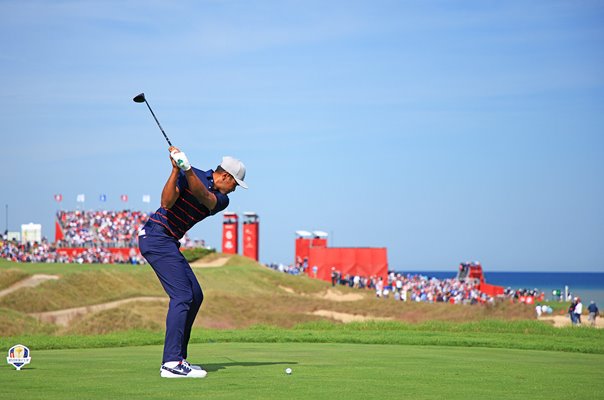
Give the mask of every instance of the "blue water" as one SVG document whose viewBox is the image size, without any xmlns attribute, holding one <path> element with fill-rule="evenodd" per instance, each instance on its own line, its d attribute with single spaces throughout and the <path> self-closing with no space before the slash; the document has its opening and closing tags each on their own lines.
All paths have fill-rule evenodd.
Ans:
<svg viewBox="0 0 604 400">
<path fill-rule="evenodd" d="M 595 301 L 600 309 L 604 309 L 604 272 L 579 272 L 575 273 L 557 272 L 487 272 L 485 274 L 485 279 L 487 283 L 514 289 L 537 289 L 544 292 L 546 299 L 553 300 L 552 290 L 559 290 L 563 292 L 567 285 L 572 295 L 580 297 L 584 304 L 588 304 L 591 300 Z M 419 274 L 440 279 L 455 278 L 457 271 L 399 271 L 400 273 L 409 274 Z"/>
</svg>

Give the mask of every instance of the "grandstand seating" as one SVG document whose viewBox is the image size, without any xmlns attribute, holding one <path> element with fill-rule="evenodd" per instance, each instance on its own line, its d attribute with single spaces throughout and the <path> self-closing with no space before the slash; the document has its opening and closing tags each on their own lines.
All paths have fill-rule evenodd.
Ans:
<svg viewBox="0 0 604 400">
<path fill-rule="evenodd" d="M 57 219 L 55 239 L 58 247 L 82 247 L 87 248 L 99 246 L 111 248 L 124 248 L 137 247 L 137 233 L 147 220 L 148 214 L 144 212 L 127 210 L 117 211 L 84 211 L 77 210 L 73 211 L 57 211 Z"/>
</svg>

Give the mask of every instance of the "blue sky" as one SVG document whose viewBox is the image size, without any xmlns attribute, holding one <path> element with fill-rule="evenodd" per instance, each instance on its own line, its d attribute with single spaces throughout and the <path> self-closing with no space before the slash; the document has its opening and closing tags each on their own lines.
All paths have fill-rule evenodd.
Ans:
<svg viewBox="0 0 604 400">
<path fill-rule="evenodd" d="M 63 193 L 62 209 L 76 209 L 76 194 L 87 194 L 86 209 L 155 209 L 170 168 L 165 141 L 146 107 L 132 102 L 132 97 L 143 91 L 172 142 L 184 149 L 195 167 L 215 168 L 222 155 L 233 155 L 247 163 L 249 188 L 232 194 L 230 212 L 257 211 L 261 222 L 260 258 L 265 262 L 292 262 L 296 229 L 328 231 L 331 246 L 387 246 L 391 268 L 399 270 L 450 270 L 461 261 L 480 260 L 486 270 L 604 271 L 604 3 L 597 1 L 230 1 L 210 1 L 0 1 L 0 117 L 2 137 L 1 204 L 9 206 L 8 230 L 18 230 L 22 223 L 42 223 L 44 235 L 53 238 L 54 193 Z M 190 234 L 220 248 L 221 216 L 194 227 Z M 151 195 L 151 207 L 141 201 L 143 193 Z M 129 203 L 120 203 L 120 194 L 129 194 Z M 2 209 L 0 224 L 3 231 L 7 220 Z M 107 204 L 97 200 L 102 192 L 108 196 Z"/>
</svg>

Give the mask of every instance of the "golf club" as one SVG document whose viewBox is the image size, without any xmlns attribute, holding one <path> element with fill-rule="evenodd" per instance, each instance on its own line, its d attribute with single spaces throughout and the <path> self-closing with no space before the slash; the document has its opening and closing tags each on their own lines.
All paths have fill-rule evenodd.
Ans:
<svg viewBox="0 0 604 400">
<path fill-rule="evenodd" d="M 154 113 L 146 99 L 144 93 L 140 93 L 140 94 L 134 97 L 133 101 L 137 103 L 145 103 L 149 109 L 152 115 L 160 129 L 167 142 L 171 147 L 172 145 L 169 139 L 163 129 L 160 123 L 156 117 Z"/>
</svg>

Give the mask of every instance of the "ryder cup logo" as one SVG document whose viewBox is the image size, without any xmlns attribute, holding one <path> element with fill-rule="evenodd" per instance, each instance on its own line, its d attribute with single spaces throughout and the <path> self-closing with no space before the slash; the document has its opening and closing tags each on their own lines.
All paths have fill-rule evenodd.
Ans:
<svg viewBox="0 0 604 400">
<path fill-rule="evenodd" d="M 12 365 L 19 371 L 25 364 L 29 364 L 31 360 L 30 353 L 29 349 L 25 346 L 19 344 L 10 348 L 8 352 L 7 362 Z"/>
</svg>

